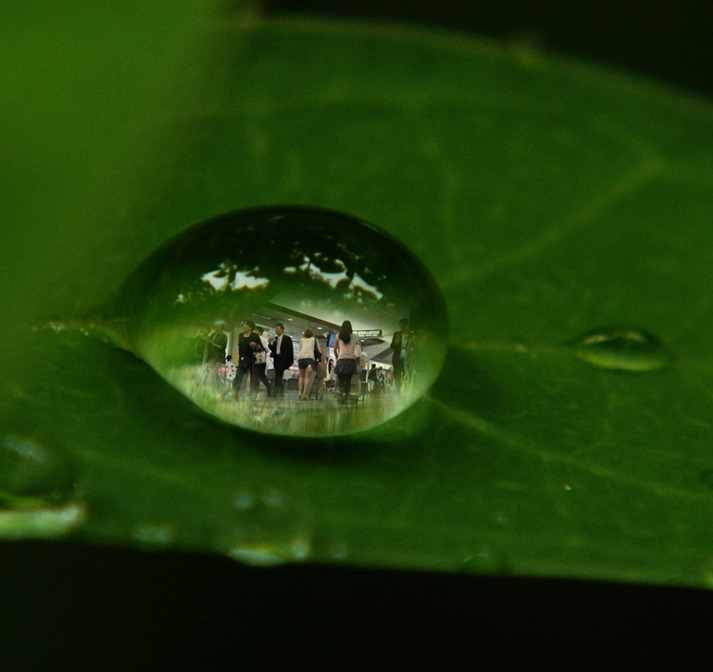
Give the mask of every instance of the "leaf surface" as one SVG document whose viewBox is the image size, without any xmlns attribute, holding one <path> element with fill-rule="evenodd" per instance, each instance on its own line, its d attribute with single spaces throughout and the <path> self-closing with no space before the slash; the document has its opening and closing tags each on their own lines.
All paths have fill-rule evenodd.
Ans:
<svg viewBox="0 0 713 672">
<path fill-rule="evenodd" d="M 72 248 L 70 232 L 54 233 L 64 255 L 61 280 L 47 285 L 46 296 L 33 304 L 29 287 L 16 282 L 13 296 L 13 321 L 29 334 L 29 324 L 48 318 L 50 305 L 69 328 L 37 330 L 17 347 L 6 346 L 17 332 L 6 326 L 1 409 L 7 432 L 28 432 L 71 460 L 90 512 L 75 539 L 155 547 L 213 550 L 251 562 L 310 559 L 370 566 L 523 574 L 710 586 L 713 574 L 711 467 L 713 364 L 709 355 L 713 242 L 708 219 L 713 208 L 713 107 L 600 69 L 509 50 L 485 42 L 389 27 L 275 19 L 218 23 L 207 33 L 211 47 L 197 52 L 190 82 L 174 75 L 183 93 L 169 113 L 153 111 L 159 131 L 133 151 L 135 170 L 88 197 L 84 245 Z M 312 204 L 356 214 L 384 228 L 411 247 L 439 281 L 451 312 L 443 346 L 449 348 L 445 370 L 427 396 L 387 426 L 339 440 L 301 441 L 248 433 L 207 418 L 146 365 L 107 341 L 72 327 L 73 317 L 111 297 L 122 280 L 157 245 L 183 229 L 224 211 L 271 203 Z M 610 323 L 644 327 L 671 346 L 675 363 L 655 372 L 632 373 L 600 368 L 578 359 L 567 343 L 578 335 Z M 40 278 L 48 284 L 59 272 L 43 265 Z M 18 235 L 24 250 L 32 230 Z"/>
</svg>

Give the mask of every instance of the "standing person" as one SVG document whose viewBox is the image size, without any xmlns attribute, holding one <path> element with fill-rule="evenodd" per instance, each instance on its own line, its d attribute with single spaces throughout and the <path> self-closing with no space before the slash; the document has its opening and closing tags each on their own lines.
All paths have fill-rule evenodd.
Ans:
<svg viewBox="0 0 713 672">
<path fill-rule="evenodd" d="M 273 358 L 275 372 L 274 393 L 274 397 L 284 397 L 284 381 L 283 383 L 284 372 L 291 367 L 294 361 L 294 351 L 292 338 L 284 333 L 284 325 L 280 323 L 275 325 L 276 338 L 269 348 Z"/>
<path fill-rule="evenodd" d="M 368 374 L 368 391 L 370 394 L 374 393 L 376 383 L 378 376 L 378 372 L 376 364 L 372 363 L 371 367 Z"/>
<path fill-rule="evenodd" d="M 209 338 L 207 344 L 207 376 L 209 385 L 214 386 L 218 378 L 218 371 L 225 361 L 226 352 L 228 337 L 224 330 L 224 324 L 221 320 L 214 324 L 214 332 Z"/>
<path fill-rule="evenodd" d="M 201 326 L 199 335 L 195 338 L 192 346 L 191 355 L 195 363 L 199 366 L 205 365 L 208 355 L 208 348 L 210 332 L 210 328 L 207 326 Z"/>
<path fill-rule="evenodd" d="M 221 397 L 225 398 L 229 397 L 232 391 L 233 385 L 237 372 L 237 368 L 232 361 L 232 355 L 228 355 L 225 362 L 219 371 L 220 376 L 224 383 L 226 388 Z"/>
<path fill-rule="evenodd" d="M 313 329 L 307 328 L 304 332 L 304 334 L 300 341 L 300 346 L 298 354 L 299 379 L 298 384 L 298 399 L 306 400 L 309 392 L 316 369 L 316 363 L 317 359 L 321 359 L 321 353 L 317 349 L 317 345 Z"/>
<path fill-rule="evenodd" d="M 334 389 L 334 382 L 335 378 L 334 375 L 335 361 L 330 358 L 329 360 L 327 372 L 327 380 L 326 384 L 329 389 Z"/>
<path fill-rule="evenodd" d="M 326 385 L 325 380 L 327 376 L 327 364 L 325 352 L 320 345 L 317 339 L 317 349 L 319 352 L 321 357 L 317 362 L 315 378 L 313 383 L 315 396 L 319 395 L 320 399 L 322 398 Z M 308 395 L 312 392 L 308 387 Z"/>
<path fill-rule="evenodd" d="M 355 352 L 355 348 L 361 349 L 361 343 L 357 337 L 353 332 L 351 322 L 347 320 L 343 322 L 341 329 L 335 342 L 334 348 L 337 359 L 335 370 L 339 384 L 339 403 L 346 403 L 350 392 L 352 376 L 357 373 L 357 355 Z"/>
<path fill-rule="evenodd" d="M 196 379 L 201 383 L 205 383 L 207 379 L 208 370 L 206 365 L 208 357 L 210 330 L 209 326 L 202 326 L 191 347 L 190 357 L 196 367 L 195 370 Z"/>
<path fill-rule="evenodd" d="M 390 347 L 393 351 L 392 361 L 393 367 L 393 379 L 396 392 L 400 395 L 405 369 L 405 361 L 407 352 L 409 335 L 408 328 L 408 319 L 405 318 L 399 321 L 400 330 L 394 333 Z"/>
<path fill-rule="evenodd" d="M 257 382 L 258 380 L 265 385 L 268 397 L 271 397 L 272 390 L 266 375 L 267 357 L 269 342 L 267 337 L 264 333 L 264 329 L 258 326 L 254 329 L 253 333 L 257 335 L 260 341 L 260 347 L 255 350 L 254 356 L 255 362 L 254 366 L 255 372 L 255 394 L 257 394 L 259 386 Z"/>
<path fill-rule="evenodd" d="M 255 323 L 251 320 L 245 320 L 243 323 L 243 330 L 239 336 L 238 341 L 238 347 L 239 361 L 237 367 L 237 372 L 233 387 L 234 395 L 237 400 L 240 393 L 243 378 L 248 375 L 250 376 L 250 392 L 252 396 L 257 393 L 257 381 L 255 380 L 254 359 L 254 353 L 261 344 L 258 335 L 254 333 Z"/>
</svg>

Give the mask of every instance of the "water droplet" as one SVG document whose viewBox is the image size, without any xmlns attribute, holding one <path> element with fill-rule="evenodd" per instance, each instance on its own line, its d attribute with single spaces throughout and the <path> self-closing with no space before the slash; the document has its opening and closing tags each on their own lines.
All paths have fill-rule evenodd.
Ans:
<svg viewBox="0 0 713 672">
<path fill-rule="evenodd" d="M 483 574 L 507 574 L 511 572 L 510 564 L 504 554 L 497 549 L 491 546 L 481 546 L 466 554 L 461 563 L 461 569 L 468 572 Z"/>
<path fill-rule="evenodd" d="M 139 546 L 149 549 L 159 548 L 163 548 L 172 544 L 176 536 L 174 527 L 168 523 L 157 521 L 147 521 L 139 523 L 135 526 L 132 532 L 132 536 Z"/>
<path fill-rule="evenodd" d="M 0 538 L 54 537 L 65 534 L 84 522 L 87 516 L 87 504 L 78 496 L 75 482 L 75 475 L 68 462 L 55 451 L 36 440 L 16 434 L 7 434 L 0 439 Z"/>
<path fill-rule="evenodd" d="M 267 207 L 228 213 L 182 232 L 149 256 L 123 286 L 112 309 L 117 325 L 124 325 L 123 339 L 167 380 L 201 408 L 226 422 L 261 432 L 298 436 L 338 435 L 366 429 L 388 420 L 415 402 L 439 375 L 445 356 L 448 330 L 445 303 L 432 275 L 406 247 L 382 231 L 356 217 L 311 207 Z M 369 381 L 365 370 L 341 381 L 350 386 L 348 402 L 339 404 L 338 379 L 327 364 L 334 359 L 334 345 L 344 321 L 349 321 L 363 346 L 363 357 L 357 363 L 375 372 Z M 250 337 L 253 324 L 264 328 L 264 334 L 276 352 L 279 324 L 292 342 L 280 337 L 280 358 L 292 356 L 295 363 L 275 380 L 277 356 L 252 356 L 262 348 L 259 336 Z M 324 364 L 298 362 L 301 339 L 308 328 L 314 331 Z M 312 381 L 306 400 L 299 399 L 300 365 Z M 237 368 L 221 365 L 228 354 Z"/>
<path fill-rule="evenodd" d="M 311 551 L 311 519 L 309 508 L 303 498 L 299 498 L 283 489 L 272 486 L 241 488 L 231 499 L 231 505 L 217 539 L 219 550 L 234 559 L 247 564 L 263 566 L 306 560 Z"/>
<path fill-rule="evenodd" d="M 349 554 L 349 550 L 348 546 L 344 543 L 339 542 L 333 544 L 329 547 L 328 551 L 330 558 L 336 561 L 343 561 L 347 558 Z"/>
<path fill-rule="evenodd" d="M 613 327 L 590 332 L 579 338 L 572 344 L 578 356 L 588 362 L 604 368 L 637 372 L 644 372 L 662 368 L 670 364 L 674 359 L 672 351 L 658 337 L 643 329 L 624 327 Z"/>
</svg>

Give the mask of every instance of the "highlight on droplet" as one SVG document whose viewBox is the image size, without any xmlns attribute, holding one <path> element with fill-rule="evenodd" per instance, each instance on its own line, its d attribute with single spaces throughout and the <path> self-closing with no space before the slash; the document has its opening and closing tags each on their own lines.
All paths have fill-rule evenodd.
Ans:
<svg viewBox="0 0 713 672">
<path fill-rule="evenodd" d="M 644 329 L 624 326 L 596 329 L 579 337 L 570 344 L 578 357 L 593 365 L 608 369 L 636 372 L 644 372 L 664 368 L 674 361 L 673 351 L 654 334 Z"/>
</svg>

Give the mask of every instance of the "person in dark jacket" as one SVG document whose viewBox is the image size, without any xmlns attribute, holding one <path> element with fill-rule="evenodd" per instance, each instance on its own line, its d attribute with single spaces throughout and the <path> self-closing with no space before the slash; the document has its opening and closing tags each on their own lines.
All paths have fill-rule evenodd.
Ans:
<svg viewBox="0 0 713 672">
<path fill-rule="evenodd" d="M 269 346 L 271 354 L 273 358 L 275 371 L 274 392 L 274 397 L 284 397 L 284 388 L 283 379 L 284 373 L 294 363 L 294 351 L 292 338 L 284 333 L 284 325 L 279 323 L 275 327 L 276 338 Z"/>
<path fill-rule="evenodd" d="M 236 399 L 240 394 L 243 378 L 248 375 L 250 376 L 250 395 L 257 395 L 257 380 L 255 374 L 255 365 L 254 354 L 256 350 L 262 346 L 259 336 L 254 332 L 256 325 L 252 320 L 247 320 L 243 322 L 243 332 L 239 335 L 238 342 L 238 347 L 239 361 L 237 367 L 237 372 L 233 386 L 233 393 Z"/>
<path fill-rule="evenodd" d="M 401 387 L 405 371 L 405 360 L 407 352 L 409 335 L 408 328 L 408 319 L 403 319 L 399 321 L 400 330 L 394 333 L 390 347 L 393 351 L 392 359 L 395 389 L 399 395 L 401 391 Z"/>
</svg>

